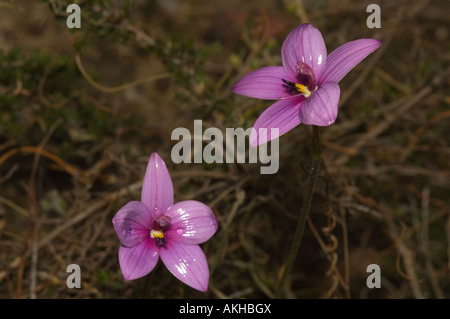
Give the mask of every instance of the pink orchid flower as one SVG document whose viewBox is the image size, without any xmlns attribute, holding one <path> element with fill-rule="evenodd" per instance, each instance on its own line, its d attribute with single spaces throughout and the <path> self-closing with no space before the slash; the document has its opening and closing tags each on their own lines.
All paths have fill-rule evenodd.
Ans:
<svg viewBox="0 0 450 319">
<path fill-rule="evenodd" d="M 328 57 L 324 40 L 319 30 L 310 24 L 302 24 L 295 28 L 286 38 L 281 49 L 282 59 L 282 66 L 268 66 L 251 72 L 238 81 L 232 89 L 233 93 L 255 98 L 271 100 L 279 100 L 266 109 L 255 122 L 250 138 L 250 145 L 254 147 L 267 142 L 289 131 L 301 123 L 308 125 L 325 126 L 333 124 L 337 118 L 340 89 L 338 83 L 350 70 L 381 45 L 381 41 L 373 39 L 361 39 L 349 42 L 336 49 Z M 259 128 L 266 128 L 268 133 L 270 128 L 278 128 L 278 134 L 272 137 L 268 134 L 262 134 L 258 136 Z"/>
<path fill-rule="evenodd" d="M 211 238 L 218 228 L 218 223 L 211 209 L 203 203 L 191 200 L 174 203 L 173 185 L 169 173 L 165 164 L 158 154 L 153 153 L 149 160 L 142 186 L 141 201 L 130 201 L 117 212 L 112 221 L 116 232 L 121 242 L 119 250 L 119 264 L 125 280 L 133 280 L 144 276 L 152 271 L 160 257 L 165 265 L 172 274 L 184 283 L 200 291 L 206 291 L 209 283 L 209 270 L 206 258 L 199 244 L 204 242 Z"/>
</svg>

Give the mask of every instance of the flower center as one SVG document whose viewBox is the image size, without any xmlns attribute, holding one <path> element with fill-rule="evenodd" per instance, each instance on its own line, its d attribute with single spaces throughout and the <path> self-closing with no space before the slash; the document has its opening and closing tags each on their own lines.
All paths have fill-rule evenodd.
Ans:
<svg viewBox="0 0 450 319">
<path fill-rule="evenodd" d="M 299 93 L 303 95 L 307 98 L 314 92 L 317 88 L 315 84 L 315 78 L 313 70 L 306 64 L 302 62 L 297 62 L 296 68 L 297 70 L 296 83 L 288 80 L 282 79 L 283 85 L 290 94 L 294 95 Z"/>
<path fill-rule="evenodd" d="M 312 94 L 312 93 L 307 86 L 297 83 L 292 82 L 284 79 L 281 80 L 285 83 L 283 85 L 290 94 L 294 95 L 299 93 L 303 95 L 307 98 Z"/>
<path fill-rule="evenodd" d="M 170 225 L 171 218 L 165 215 L 161 214 L 158 215 L 153 218 L 150 229 L 150 237 L 154 238 L 157 246 L 159 247 L 163 246 L 168 243 L 163 233 L 169 229 L 171 224 Z"/>
</svg>

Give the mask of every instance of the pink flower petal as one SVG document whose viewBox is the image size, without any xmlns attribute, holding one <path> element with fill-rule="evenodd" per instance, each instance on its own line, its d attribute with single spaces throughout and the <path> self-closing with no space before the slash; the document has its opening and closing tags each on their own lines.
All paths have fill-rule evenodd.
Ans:
<svg viewBox="0 0 450 319">
<path fill-rule="evenodd" d="M 298 113 L 300 107 L 305 98 L 302 94 L 298 96 L 295 96 L 282 100 L 276 102 L 266 109 L 259 117 L 254 124 L 250 137 L 250 145 L 253 147 L 263 144 L 287 132 L 301 123 Z M 278 129 L 278 134 L 274 134 L 273 128 Z"/>
<path fill-rule="evenodd" d="M 166 231 L 166 238 L 169 243 L 173 241 L 184 244 L 199 244 L 204 242 L 211 238 L 218 228 L 218 222 L 211 209 L 206 205 L 197 201 L 189 200 L 174 204 L 165 214 L 171 218 L 171 226 L 170 230 Z"/>
<path fill-rule="evenodd" d="M 157 153 L 153 153 L 150 158 L 147 167 L 143 183 L 141 197 L 141 201 L 151 210 L 155 211 L 155 213 L 163 212 L 172 205 L 174 200 L 173 185 L 165 163 Z"/>
<path fill-rule="evenodd" d="M 125 280 L 133 280 L 144 276 L 151 272 L 155 266 L 157 262 L 159 257 L 157 248 L 154 240 L 145 240 L 137 246 L 130 248 L 122 246 L 119 249 L 119 262 L 122 273 Z"/>
<path fill-rule="evenodd" d="M 165 248 L 160 249 L 160 255 L 162 260 L 170 272 L 177 278 L 184 283 L 200 291 L 207 291 L 209 280 L 209 270 L 205 255 L 198 245 L 186 245 L 168 242 Z"/>
<path fill-rule="evenodd" d="M 333 124 L 336 119 L 338 112 L 338 105 L 340 94 L 340 90 L 339 85 L 335 82 L 326 82 L 319 87 L 308 99 L 303 102 L 299 113 L 301 122 L 307 125 L 326 126 Z"/>
<path fill-rule="evenodd" d="M 327 52 L 324 40 L 319 30 L 314 27 L 310 24 L 302 24 L 294 29 L 287 37 L 284 42 L 281 50 L 283 66 L 291 81 L 296 82 L 297 76 L 297 63 L 302 62 L 308 65 L 313 70 L 316 79 L 320 78 L 321 75 L 326 63 L 327 57 Z"/>
<path fill-rule="evenodd" d="M 142 242 L 145 238 L 149 237 L 149 226 L 151 222 L 152 216 L 147 207 L 141 202 L 135 201 L 131 201 L 121 208 L 114 216 L 112 221 L 116 232 L 122 244 L 127 247 L 133 247 Z"/>
<path fill-rule="evenodd" d="M 381 45 L 381 41 L 373 39 L 360 39 L 346 43 L 336 49 L 328 56 L 325 68 L 319 81 L 317 81 L 319 86 L 323 83 L 331 81 L 334 82 L 339 82 L 350 70 Z"/>
<path fill-rule="evenodd" d="M 291 96 L 283 85 L 282 79 L 289 79 L 282 66 L 268 66 L 248 73 L 237 82 L 232 89 L 232 92 L 242 95 L 255 98 L 271 100 L 276 100 Z"/>
</svg>

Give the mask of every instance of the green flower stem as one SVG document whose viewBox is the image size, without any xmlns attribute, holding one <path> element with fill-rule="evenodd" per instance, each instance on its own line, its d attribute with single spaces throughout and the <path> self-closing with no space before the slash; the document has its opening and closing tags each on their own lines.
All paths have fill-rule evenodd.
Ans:
<svg viewBox="0 0 450 319">
<path fill-rule="evenodd" d="M 322 149 L 321 145 L 319 127 L 313 125 L 313 160 L 311 172 L 309 177 L 308 184 L 304 198 L 303 205 L 298 218 L 296 230 L 294 238 L 290 248 L 287 260 L 274 297 L 279 300 L 287 278 L 290 272 L 299 249 L 303 235 L 310 208 L 314 190 L 320 166 L 322 155 Z"/>
</svg>

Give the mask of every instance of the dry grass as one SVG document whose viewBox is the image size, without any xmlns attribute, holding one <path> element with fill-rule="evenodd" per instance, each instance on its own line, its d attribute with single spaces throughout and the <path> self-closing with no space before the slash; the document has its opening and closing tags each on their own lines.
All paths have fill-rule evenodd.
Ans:
<svg viewBox="0 0 450 319">
<path fill-rule="evenodd" d="M 280 138 L 280 169 L 276 175 L 259 175 L 259 164 L 175 164 L 170 160 L 172 130 L 181 126 L 192 129 L 194 119 L 202 119 L 205 127 L 249 127 L 269 103 L 232 94 L 229 89 L 244 73 L 262 66 L 280 64 L 280 48 L 284 38 L 298 23 L 311 22 L 322 31 L 329 51 L 348 41 L 364 37 L 381 39 L 384 45 L 344 78 L 341 84 L 340 112 L 336 124 L 323 129 L 324 159 L 305 236 L 283 298 L 450 298 L 450 183 L 449 4 L 445 1 L 197 1 L 135 1 L 128 7 L 125 1 L 82 1 L 82 29 L 69 32 L 65 24 L 67 1 L 54 0 L 35 2 L 13 0 L 0 2 L 0 41 L 2 52 L 0 63 L 0 266 L 0 298 L 272 298 L 294 231 L 295 220 L 300 208 L 311 160 L 310 127 L 300 126 Z M 198 293 L 176 280 L 160 263 L 150 275 L 136 281 L 124 282 L 117 261 L 119 241 L 110 222 L 116 211 L 128 201 L 138 199 L 147 160 L 152 152 L 158 152 L 166 161 L 174 183 L 176 201 L 193 198 L 211 206 L 219 221 L 219 230 L 210 241 L 202 245 L 210 264 L 211 278 L 208 293 Z M 382 10 L 382 29 L 366 28 L 366 6 L 378 2 Z M 82 289 L 68 289 L 66 283 L 68 264 L 81 266 Z M 378 264 L 381 269 L 381 289 L 369 289 L 366 285 L 368 264 Z"/>
</svg>

